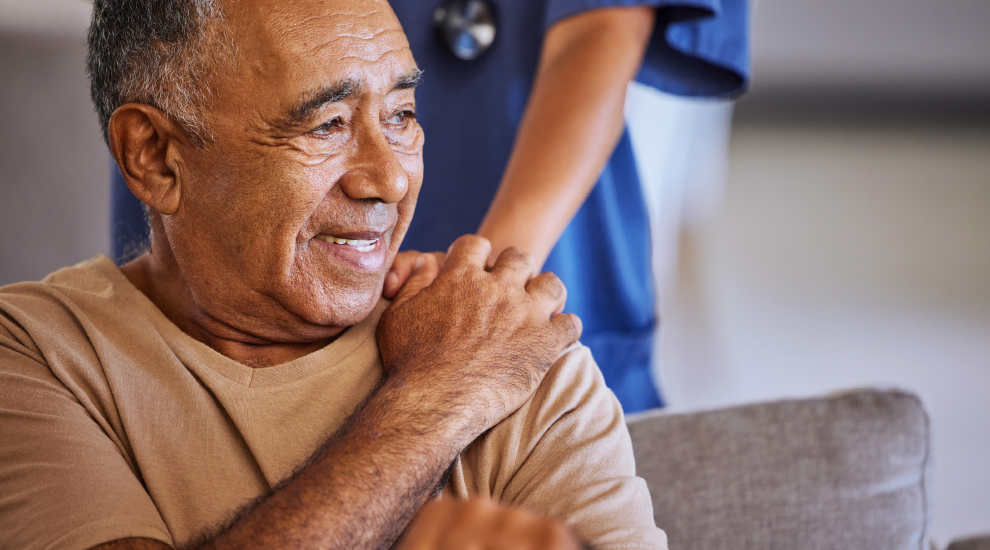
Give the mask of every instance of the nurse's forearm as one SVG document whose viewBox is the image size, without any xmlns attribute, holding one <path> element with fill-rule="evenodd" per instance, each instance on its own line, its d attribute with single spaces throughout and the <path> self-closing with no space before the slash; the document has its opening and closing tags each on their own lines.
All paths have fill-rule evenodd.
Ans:
<svg viewBox="0 0 990 550">
<path fill-rule="evenodd" d="M 544 40 L 537 76 L 501 185 L 478 232 L 492 242 L 491 263 L 505 247 L 517 246 L 534 256 L 540 266 L 593 186 L 610 156 L 624 128 L 623 112 L 627 83 L 634 78 L 640 66 L 654 23 L 654 10 L 648 6 L 595 10 L 565 19 L 549 29 Z"/>
</svg>

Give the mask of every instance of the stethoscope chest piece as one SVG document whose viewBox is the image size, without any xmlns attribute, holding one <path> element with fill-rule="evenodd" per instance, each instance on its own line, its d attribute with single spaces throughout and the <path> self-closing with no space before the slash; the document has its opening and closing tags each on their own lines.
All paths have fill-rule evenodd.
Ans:
<svg viewBox="0 0 990 550">
<path fill-rule="evenodd" d="M 493 4 L 488 0 L 446 0 L 439 5 L 434 12 L 434 26 L 439 40 L 457 58 L 468 61 L 476 59 L 490 49 L 494 41 L 497 29 L 496 11 Z"/>
</svg>

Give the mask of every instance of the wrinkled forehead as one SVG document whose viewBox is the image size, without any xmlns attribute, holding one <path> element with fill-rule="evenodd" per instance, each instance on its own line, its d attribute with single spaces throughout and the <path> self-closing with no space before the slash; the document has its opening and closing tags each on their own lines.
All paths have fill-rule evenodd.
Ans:
<svg viewBox="0 0 990 550">
<path fill-rule="evenodd" d="M 348 72 L 377 72 L 386 77 L 406 70 L 413 62 L 407 40 L 396 17 L 385 0 L 228 0 L 225 4 L 228 25 L 232 31 L 240 75 L 275 82 L 284 82 L 326 77 L 329 73 L 333 78 L 351 77 Z"/>
</svg>

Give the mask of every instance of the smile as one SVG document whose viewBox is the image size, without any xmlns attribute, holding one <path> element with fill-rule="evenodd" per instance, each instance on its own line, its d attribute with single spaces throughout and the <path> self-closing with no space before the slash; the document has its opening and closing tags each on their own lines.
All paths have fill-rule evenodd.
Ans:
<svg viewBox="0 0 990 550">
<path fill-rule="evenodd" d="M 369 252 L 373 250 L 379 239 L 368 240 L 346 239 L 328 235 L 317 235 L 316 238 L 328 243 L 335 244 L 344 245 L 352 247 L 356 250 L 362 252 Z"/>
</svg>

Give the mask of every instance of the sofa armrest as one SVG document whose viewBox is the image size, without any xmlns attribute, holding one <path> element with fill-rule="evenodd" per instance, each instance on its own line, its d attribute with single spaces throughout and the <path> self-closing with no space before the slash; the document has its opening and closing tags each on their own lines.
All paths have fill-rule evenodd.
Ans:
<svg viewBox="0 0 990 550">
<path fill-rule="evenodd" d="M 990 550 L 990 535 L 953 541 L 946 550 Z"/>
<path fill-rule="evenodd" d="M 654 410 L 628 418 L 639 474 L 650 486 L 656 523 L 667 532 L 670 547 L 682 550 L 804 549 L 864 548 L 918 550 L 925 548 L 930 512 L 928 482 L 931 466 L 929 420 L 918 396 L 898 390 L 859 390 L 815 399 L 789 400 L 687 414 L 670 414 Z"/>
</svg>

